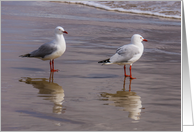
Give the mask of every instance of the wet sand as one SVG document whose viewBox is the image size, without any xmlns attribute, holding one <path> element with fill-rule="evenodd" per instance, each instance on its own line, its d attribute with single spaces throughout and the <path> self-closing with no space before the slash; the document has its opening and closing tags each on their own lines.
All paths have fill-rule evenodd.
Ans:
<svg viewBox="0 0 194 132">
<path fill-rule="evenodd" d="M 1 69 L 1 110 L 2 114 L 1 127 L 3 131 L 26 131 L 37 130 L 51 131 L 68 130 L 81 131 L 91 130 L 89 131 L 102 130 L 131 131 L 135 130 L 140 131 L 181 131 L 181 24 L 179 20 L 173 20 L 154 17 L 112 12 L 79 5 L 50 2 L 2 2 L 1 5 Z M 130 43 L 130 37 L 137 32 L 149 41 L 144 43 L 145 50 L 141 59 L 133 64 L 132 73 L 137 79 L 131 80 L 123 77 L 123 67 L 116 65 L 102 66 L 96 62 L 112 56 L 118 47 Z M 37 48 L 42 44 L 51 40 L 54 33 L 54 27 L 61 25 L 69 34 L 65 36 L 67 46 L 67 50 L 62 56 L 55 60 L 55 67 L 61 71 L 53 74 L 49 72 L 49 61 L 43 61 L 36 59 L 20 58 L 19 55 L 27 53 Z"/>
</svg>

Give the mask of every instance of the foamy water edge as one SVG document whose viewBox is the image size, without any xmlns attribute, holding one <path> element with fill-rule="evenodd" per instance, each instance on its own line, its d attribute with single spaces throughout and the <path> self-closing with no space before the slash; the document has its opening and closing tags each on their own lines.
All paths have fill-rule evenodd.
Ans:
<svg viewBox="0 0 194 132">
<path fill-rule="evenodd" d="M 145 15 L 154 16 L 166 18 L 177 19 L 181 19 L 181 16 L 175 15 L 167 15 L 160 13 L 148 11 L 144 11 L 132 9 L 115 8 L 114 8 L 104 5 L 102 5 L 102 4 L 90 1 L 62 1 L 65 3 L 74 4 L 78 4 L 92 7 L 105 10 L 109 11 L 113 11 L 125 13 L 129 13 L 136 14 Z"/>
</svg>

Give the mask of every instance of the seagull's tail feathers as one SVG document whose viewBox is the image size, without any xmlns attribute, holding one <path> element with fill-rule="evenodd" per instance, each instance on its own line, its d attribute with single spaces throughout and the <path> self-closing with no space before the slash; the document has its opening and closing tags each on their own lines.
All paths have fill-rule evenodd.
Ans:
<svg viewBox="0 0 194 132">
<path fill-rule="evenodd" d="M 25 55 L 21 55 L 18 57 L 31 57 L 31 54 L 23 54 Z"/>
<path fill-rule="evenodd" d="M 110 62 L 110 58 L 108 59 L 97 62 L 100 63 L 104 63 L 101 65 L 104 65 L 113 64 Z"/>
</svg>

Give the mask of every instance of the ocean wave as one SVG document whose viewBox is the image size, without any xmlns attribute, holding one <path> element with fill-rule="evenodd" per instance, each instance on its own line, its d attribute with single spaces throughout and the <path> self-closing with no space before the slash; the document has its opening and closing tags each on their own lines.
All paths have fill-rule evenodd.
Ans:
<svg viewBox="0 0 194 132">
<path fill-rule="evenodd" d="M 152 4 L 152 3 L 148 6 L 146 8 L 141 6 L 145 3 L 140 3 L 131 4 L 132 1 L 126 1 L 124 2 L 129 2 L 124 4 L 118 3 L 121 1 L 117 1 L 117 3 L 111 4 L 107 2 L 95 1 L 63 1 L 66 3 L 75 4 L 79 4 L 83 5 L 97 8 L 110 11 L 114 11 L 118 12 L 129 13 L 145 15 L 148 15 L 161 17 L 177 19 L 181 19 L 181 6 L 180 9 L 178 11 L 177 8 L 178 6 L 179 8 L 180 4 L 173 8 L 171 5 L 171 10 L 168 9 L 170 5 L 167 6 L 167 4 L 163 4 L 163 8 L 162 5 L 162 3 L 156 3 Z M 154 6 L 156 7 L 153 7 Z M 162 8 L 164 9 L 161 9 Z"/>
</svg>

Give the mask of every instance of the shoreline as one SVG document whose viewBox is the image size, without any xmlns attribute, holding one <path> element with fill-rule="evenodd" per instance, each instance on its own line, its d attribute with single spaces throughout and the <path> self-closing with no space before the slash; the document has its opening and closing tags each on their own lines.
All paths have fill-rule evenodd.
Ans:
<svg viewBox="0 0 194 132">
<path fill-rule="evenodd" d="M 164 18 L 162 19 L 178 20 L 181 21 L 181 15 L 180 17 L 172 15 L 168 16 L 158 13 L 152 13 L 148 11 L 140 11 L 136 10 L 132 11 L 124 9 L 120 9 L 107 7 L 104 7 L 106 5 L 101 5 L 101 3 L 99 6 L 95 6 L 91 4 L 82 3 L 82 2 L 62 1 L 64 2 L 58 1 L 52 1 L 50 2 L 63 3 L 74 4 L 86 6 L 94 8 L 103 10 L 116 12 L 123 13 L 127 13 L 133 15 L 147 16 L 147 17 L 151 16 L 150 17 L 162 18 L 160 19 Z M 102 7 L 100 6 L 104 6 Z"/>
</svg>

